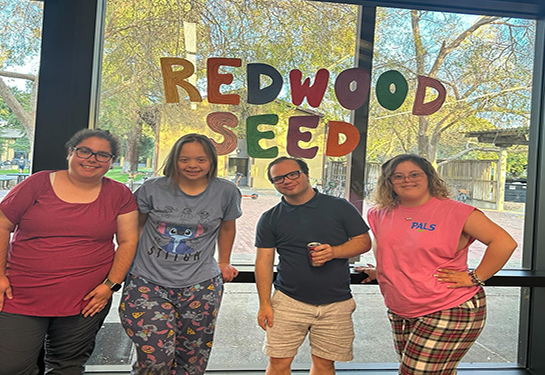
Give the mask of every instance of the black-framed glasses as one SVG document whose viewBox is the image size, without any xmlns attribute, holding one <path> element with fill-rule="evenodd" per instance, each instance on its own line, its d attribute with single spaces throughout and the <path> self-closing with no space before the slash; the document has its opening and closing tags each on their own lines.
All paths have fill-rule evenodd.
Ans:
<svg viewBox="0 0 545 375">
<path fill-rule="evenodd" d="M 303 172 L 300 170 L 296 171 L 293 171 L 286 174 L 285 175 L 277 176 L 270 178 L 270 181 L 274 184 L 280 184 L 284 182 L 286 177 L 290 180 L 294 180 L 300 177 L 300 174 Z"/>
<path fill-rule="evenodd" d="M 92 157 L 94 154 L 96 162 L 100 162 L 105 163 L 110 161 L 115 155 L 105 152 L 101 151 L 97 152 L 94 152 L 90 149 L 86 147 L 73 147 L 72 150 L 75 151 L 77 157 L 81 158 L 82 159 L 88 159 Z"/>
<path fill-rule="evenodd" d="M 417 182 L 424 178 L 426 174 L 422 172 L 411 172 L 406 176 L 400 173 L 397 173 L 390 176 L 390 181 L 394 184 L 400 184 L 404 182 L 406 178 L 410 180 L 409 181 L 413 182 Z"/>
</svg>

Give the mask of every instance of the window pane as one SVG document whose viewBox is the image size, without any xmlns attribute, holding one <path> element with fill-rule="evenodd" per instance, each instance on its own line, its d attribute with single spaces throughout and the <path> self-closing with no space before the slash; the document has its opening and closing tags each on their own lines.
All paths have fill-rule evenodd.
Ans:
<svg viewBox="0 0 545 375">
<path fill-rule="evenodd" d="M 264 368 L 268 360 L 261 350 L 265 333 L 257 324 L 258 297 L 254 284 L 226 284 L 224 296 L 218 320 L 209 369 L 248 368 Z M 517 364 L 518 325 L 519 321 L 521 288 L 507 287 L 486 287 L 488 316 L 484 331 L 464 358 L 463 365 L 474 363 L 496 363 Z M 394 350 L 391 332 L 382 296 L 377 286 L 369 285 L 353 285 L 352 289 L 357 305 L 353 318 L 355 326 L 354 359 L 351 363 L 397 363 L 397 357 Z M 115 293 L 113 307 L 99 335 L 96 348 L 88 364 L 94 369 L 99 369 L 98 365 L 129 365 L 132 361 L 131 342 L 122 331 L 117 314 L 117 307 L 120 293 Z M 307 339 L 294 360 L 294 366 L 310 366 L 310 349 Z M 343 368 L 343 364 L 339 363 L 336 368 Z"/>
<path fill-rule="evenodd" d="M 519 246 L 506 267 L 522 268 L 523 231 L 525 206 L 530 110 L 535 28 L 535 22 L 531 20 L 384 8 L 378 9 L 373 66 L 373 87 L 370 102 L 369 134 L 366 175 L 368 190 L 373 190 L 382 162 L 400 153 L 414 153 L 424 156 L 437 165 L 437 169 L 450 188 L 453 198 L 479 208 L 489 217 L 502 226 L 517 240 Z M 469 266 L 476 266 L 481 258 L 484 248 L 480 243 L 471 246 Z M 445 95 L 440 95 L 437 86 L 443 86 Z"/>
<path fill-rule="evenodd" d="M 350 122 L 350 111 L 341 108 L 330 84 L 320 105 L 312 108 L 305 100 L 298 106 L 293 105 L 288 78 L 291 69 L 301 69 L 303 78 L 314 77 L 319 68 L 327 68 L 331 75 L 330 83 L 343 71 L 353 66 L 357 7 L 350 5 L 297 1 L 248 2 L 214 1 L 192 8 L 184 4 L 156 1 L 107 0 L 99 126 L 113 131 L 123 139 L 122 159 L 110 175 L 136 189 L 144 179 L 156 175 L 174 140 L 189 132 L 204 133 L 220 143 L 225 139 L 210 129 L 209 114 L 221 113 L 217 119 L 224 124 L 236 115 L 234 149 L 220 158 L 219 175 L 237 183 L 243 191 L 243 215 L 237 222 L 238 231 L 233 257 L 233 263 L 253 264 L 255 259 L 254 240 L 255 226 L 261 213 L 278 202 L 280 198 L 266 179 L 266 166 L 271 159 L 249 157 L 252 138 L 246 130 L 248 117 L 270 114 L 278 115 L 278 123 L 259 125 L 259 132 L 272 131 L 275 139 L 262 139 L 258 144 L 264 150 L 278 147 L 279 155 L 286 155 L 289 118 L 293 116 L 319 116 L 317 129 L 301 129 L 312 133 L 311 141 L 298 143 L 301 148 L 319 147 L 317 154 L 308 160 L 315 186 L 327 193 L 343 196 L 345 187 L 346 157 L 328 158 L 324 153 L 327 120 Z M 515 218 L 511 232 L 521 244 L 524 204 L 494 203 L 494 173 L 505 170 L 494 156 L 505 148 L 508 155 L 523 155 L 522 161 L 511 157 L 509 173 L 514 179 L 524 175 L 525 145 L 479 144 L 479 134 L 464 139 L 468 131 L 496 130 L 520 123 L 528 116 L 533 46 L 533 22 L 512 19 L 507 22 L 484 24 L 454 52 L 446 56 L 435 75 L 447 88 L 447 99 L 439 111 L 427 118 L 428 131 L 424 140 L 431 140 L 433 126 L 441 125 L 439 142 L 425 146 L 425 154 L 440 163 L 470 148 L 460 159 L 476 162 L 468 169 L 482 171 L 479 176 L 466 176 L 454 160 L 440 167 L 458 199 L 488 210 L 490 202 L 496 204 L 490 213 Z M 411 57 L 410 11 L 381 8 L 378 12 L 376 50 L 370 100 L 371 112 L 367 167 L 366 193 L 372 191 L 380 163 L 400 152 L 420 152 L 418 138 L 421 117 L 411 115 L 416 89 L 416 58 Z M 220 314 L 210 368 L 247 367 L 264 368 L 268 360 L 261 350 L 264 333 L 255 323 L 258 305 L 254 284 L 227 284 Z M 397 362 L 382 298 L 376 286 L 353 286 L 358 308 L 354 316 L 356 327 L 355 362 Z M 472 362 L 516 362 L 516 347 L 494 347 L 500 340 L 498 326 L 514 337 L 518 334 L 518 294 L 514 288 L 495 294 L 496 288 L 488 288 L 490 310 L 503 311 L 508 304 L 515 317 L 491 313 L 486 330 L 465 360 Z M 131 361 L 130 342 L 119 327 L 115 301 L 108 320 L 90 364 L 125 365 Z M 476 17 L 417 11 L 422 19 L 422 35 L 428 52 L 423 58 L 427 74 L 433 66 L 432 53 L 439 54 L 443 29 L 454 36 L 456 26 L 470 26 Z M 248 104 L 247 63 L 266 63 L 279 72 L 284 79 L 278 97 L 265 105 Z M 160 62 L 161 56 L 182 58 L 195 68 L 195 74 L 185 80 L 195 86 L 203 101 L 191 101 L 187 90 L 176 88 L 180 100 L 167 105 Z M 398 69 L 409 82 L 409 96 L 398 110 L 387 110 L 378 103 L 375 93 L 377 79 L 384 71 Z M 207 89 L 211 83 L 207 61 L 213 57 L 240 58 L 240 67 L 223 65 L 218 74 L 233 74 L 233 83 L 221 85 L 218 91 L 223 95 L 239 95 L 239 105 L 211 103 Z M 486 57 L 499 65 L 491 64 L 486 83 L 479 82 L 480 65 Z M 295 361 L 296 365 L 308 366 L 310 358 L 308 342 L 301 349 Z M 499 46 L 508 47 L 521 58 L 510 60 L 512 54 L 494 55 Z M 476 246 L 469 263 L 476 264 L 481 254 Z M 521 72 L 506 80 L 505 70 Z M 114 355 L 99 348 L 116 347 Z M 372 256 L 365 256 L 360 262 L 373 262 Z M 261 87 L 271 84 L 272 80 L 264 78 Z M 449 176 L 448 164 L 457 166 Z M 505 78 L 493 84 L 490 77 Z M 506 107 L 505 114 L 497 113 L 500 106 Z M 495 154 L 489 150 L 494 146 L 500 150 Z M 185 68 L 174 66 L 173 73 Z M 474 184 L 463 186 L 460 180 Z M 510 94 L 519 99 L 515 104 Z"/>
<path fill-rule="evenodd" d="M 6 196 L 9 189 L 24 179 L 29 174 L 32 157 L 31 153 L 34 136 L 35 116 L 40 56 L 42 19 L 43 15 L 43 3 L 26 0 L 0 0 L 0 197 Z"/>
<path fill-rule="evenodd" d="M 210 368 L 235 368 L 240 365 L 261 368 L 268 358 L 261 352 L 265 333 L 257 324 L 256 319 L 258 300 L 254 285 L 228 284 L 225 289 L 223 304 L 219 316 L 214 346 L 211 357 Z M 486 287 L 488 316 L 484 331 L 465 357 L 463 363 L 503 363 L 516 364 L 517 358 L 518 327 L 520 288 Z M 367 285 L 353 285 L 352 289 L 357 305 L 353 318 L 355 324 L 354 359 L 351 363 L 397 363 L 390 327 L 382 297 L 377 286 Z M 310 366 L 310 349 L 307 339 L 299 351 L 293 365 Z M 342 368 L 344 364 L 338 363 L 336 368 Z"/>
<path fill-rule="evenodd" d="M 299 141 L 298 148 L 307 149 L 317 148 L 317 152 L 306 157 L 314 184 L 327 193 L 343 196 L 345 188 L 346 157 L 327 158 L 324 151 L 328 121 L 350 121 L 350 112 L 338 104 L 333 85 L 334 79 L 343 71 L 353 66 L 354 57 L 357 7 L 350 5 L 300 1 L 251 1 L 242 3 L 235 1 L 211 1 L 200 7 L 190 7 L 184 3 L 173 3 L 154 0 L 138 1 L 108 0 L 106 14 L 99 123 L 99 127 L 109 129 L 122 138 L 123 147 L 119 164 L 107 175 L 136 189 L 145 178 L 158 173 L 171 146 L 181 135 L 191 132 L 205 133 L 217 142 L 232 141 L 228 150 L 222 151 L 225 145 L 219 146 L 219 176 L 236 182 L 242 190 L 244 215 L 237 223 L 239 229 L 232 262 L 253 264 L 255 253 L 253 245 L 254 227 L 261 213 L 280 201 L 266 175 L 266 167 L 275 155 L 254 157 L 249 147 L 278 152 L 278 156 L 287 155 L 288 122 L 295 116 L 316 120 L 315 127 L 303 125 L 300 130 L 312 135 L 310 141 Z M 323 99 L 312 107 L 305 100 L 297 106 L 292 103 L 289 75 L 294 68 L 301 71 L 302 81 L 309 76 L 312 84 L 319 69 L 328 69 L 330 77 Z M 275 82 L 279 84 L 277 97 L 264 104 L 249 104 L 247 64 L 266 64 L 280 75 L 274 79 L 261 74 L 261 89 Z M 184 78 L 186 86 L 173 89 L 178 99 L 168 104 L 164 84 L 160 59 L 164 57 L 185 59 L 170 67 L 174 74 L 194 66 L 195 74 Z M 239 62 L 225 62 L 217 70 L 219 78 L 213 78 L 215 68 L 208 66 L 209 58 L 241 59 Z M 233 139 L 227 139 L 212 129 L 213 121 L 232 132 Z M 218 104 L 217 95 L 223 100 L 227 95 L 240 100 L 238 104 Z M 187 88 L 189 83 L 197 89 L 191 95 L 200 95 L 203 101 L 192 101 Z M 253 118 L 259 125 L 257 130 L 247 132 L 247 122 Z M 233 74 L 233 83 L 214 86 L 219 82 L 225 82 L 226 74 Z M 274 138 L 265 137 L 258 142 L 259 132 L 266 132 Z M 210 101 L 208 89 L 216 93 Z M 226 126 L 232 120 L 234 128 Z"/>
<path fill-rule="evenodd" d="M 256 130 L 250 136 L 246 130 L 248 118 L 266 115 L 257 131 L 273 134 L 275 139 L 263 138 L 258 144 L 262 150 L 278 148 L 278 156 L 286 155 L 289 117 L 302 116 L 316 120 L 316 128 L 302 126 L 300 130 L 312 135 L 310 140 L 298 142 L 301 149 L 318 148 L 316 155 L 307 158 L 314 184 L 329 194 L 344 195 L 346 166 L 346 157 L 327 158 L 324 153 L 328 120 L 350 122 L 350 112 L 338 104 L 333 85 L 334 79 L 343 71 L 353 66 L 356 36 L 357 7 L 353 5 L 323 3 L 311 1 L 211 1 L 191 6 L 185 3 L 153 0 L 107 0 L 106 11 L 99 120 L 98 126 L 112 131 L 122 139 L 121 160 L 107 176 L 126 183 L 135 190 L 144 179 L 158 174 L 169 149 L 180 136 L 190 132 L 204 133 L 221 144 L 225 138 L 210 129 L 210 114 L 224 125 L 234 116 L 234 128 L 229 128 L 235 135 L 230 151 L 219 158 L 218 175 L 238 184 L 243 194 L 243 216 L 237 220 L 237 236 L 232 258 L 232 263 L 253 265 L 255 260 L 254 238 L 256 225 L 261 213 L 281 201 L 266 175 L 266 168 L 272 157 L 249 157 L 257 141 Z M 195 68 L 195 73 L 185 80 L 195 86 L 203 102 L 191 101 L 187 90 L 178 87 L 179 102 L 167 103 L 160 60 L 163 56 L 182 58 Z M 277 97 L 265 104 L 248 104 L 247 64 L 268 64 L 283 78 Z M 305 99 L 299 106 L 292 103 L 289 75 L 292 69 L 300 69 L 303 81 L 309 76 L 312 84 L 319 69 L 327 69 L 331 75 L 321 104 L 311 107 Z M 220 75 L 233 74 L 233 83 L 219 86 L 221 95 L 239 95 L 240 104 L 215 104 L 206 90 L 215 82 L 209 78 L 208 59 L 219 57 L 240 59 L 240 67 L 224 65 L 217 70 Z M 121 340 L 117 350 L 126 355 L 125 336 L 109 335 L 119 329 L 108 325 L 107 333 L 100 333 L 100 340 L 107 342 L 116 337 Z M 232 341 L 225 342 L 220 332 L 214 348 L 221 356 L 222 348 L 234 345 Z M 112 363 L 110 358 L 95 352 L 92 364 Z M 234 311 L 222 308 L 223 320 L 239 319 Z M 249 362 L 265 366 L 264 356 L 257 350 L 252 354 L 258 357 Z M 277 82 L 263 75 L 260 88 Z M 172 67 L 174 73 L 184 70 L 182 65 Z M 126 363 L 115 359 L 116 364 L 122 365 Z M 256 309 L 247 312 L 254 316 Z M 239 340 L 235 335 L 229 340 Z"/>
</svg>

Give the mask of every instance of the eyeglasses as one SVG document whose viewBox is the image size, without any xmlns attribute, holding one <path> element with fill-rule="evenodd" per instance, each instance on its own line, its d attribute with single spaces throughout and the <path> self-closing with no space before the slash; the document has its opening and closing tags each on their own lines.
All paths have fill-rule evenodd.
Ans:
<svg viewBox="0 0 545 375">
<path fill-rule="evenodd" d="M 390 181 L 394 184 L 400 184 L 404 182 L 406 178 L 410 181 L 413 182 L 417 182 L 423 179 L 426 174 L 422 172 L 411 172 L 406 176 L 400 173 L 397 173 L 390 176 Z"/>
<path fill-rule="evenodd" d="M 94 152 L 90 149 L 86 147 L 77 147 L 71 149 L 75 152 L 77 157 L 81 158 L 82 159 L 88 159 L 92 157 L 94 155 L 97 162 L 100 162 L 105 163 L 110 161 L 115 155 L 113 155 L 109 153 L 100 151 L 98 152 Z"/>
<path fill-rule="evenodd" d="M 299 170 L 297 171 L 290 172 L 284 175 L 272 177 L 271 176 L 270 181 L 274 184 L 280 184 L 284 182 L 286 177 L 287 178 L 290 180 L 294 180 L 300 177 L 300 174 L 303 172 Z"/>
</svg>

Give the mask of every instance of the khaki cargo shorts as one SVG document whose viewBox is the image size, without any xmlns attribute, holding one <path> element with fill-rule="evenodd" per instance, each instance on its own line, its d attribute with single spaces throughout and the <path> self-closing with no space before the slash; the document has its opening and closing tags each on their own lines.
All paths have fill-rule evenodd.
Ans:
<svg viewBox="0 0 545 375">
<path fill-rule="evenodd" d="M 349 361 L 353 359 L 353 349 L 354 331 L 352 319 L 352 314 L 356 307 L 353 297 L 344 301 L 321 305 L 313 305 L 297 301 L 278 290 L 274 291 L 272 299 L 273 319 L 273 326 L 267 328 L 266 337 L 263 350 L 266 355 L 275 358 L 290 358 L 295 356 L 308 332 L 311 351 L 313 355 L 332 361 Z"/>
</svg>

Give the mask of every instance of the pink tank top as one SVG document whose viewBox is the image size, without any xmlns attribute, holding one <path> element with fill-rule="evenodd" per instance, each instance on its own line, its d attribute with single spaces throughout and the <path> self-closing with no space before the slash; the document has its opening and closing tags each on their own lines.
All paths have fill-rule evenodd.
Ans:
<svg viewBox="0 0 545 375">
<path fill-rule="evenodd" d="M 387 307 L 395 314 L 409 318 L 421 316 L 457 306 L 469 299 L 478 291 L 480 287 L 473 287 L 450 289 L 433 276 L 440 267 L 460 271 L 467 271 L 468 246 L 475 240 L 471 238 L 466 247 L 457 251 L 458 244 L 465 222 L 475 208 L 457 201 L 433 198 L 422 206 L 412 207 L 399 206 L 392 210 L 372 208 L 368 214 L 368 220 L 376 241 L 377 279 Z"/>
</svg>

